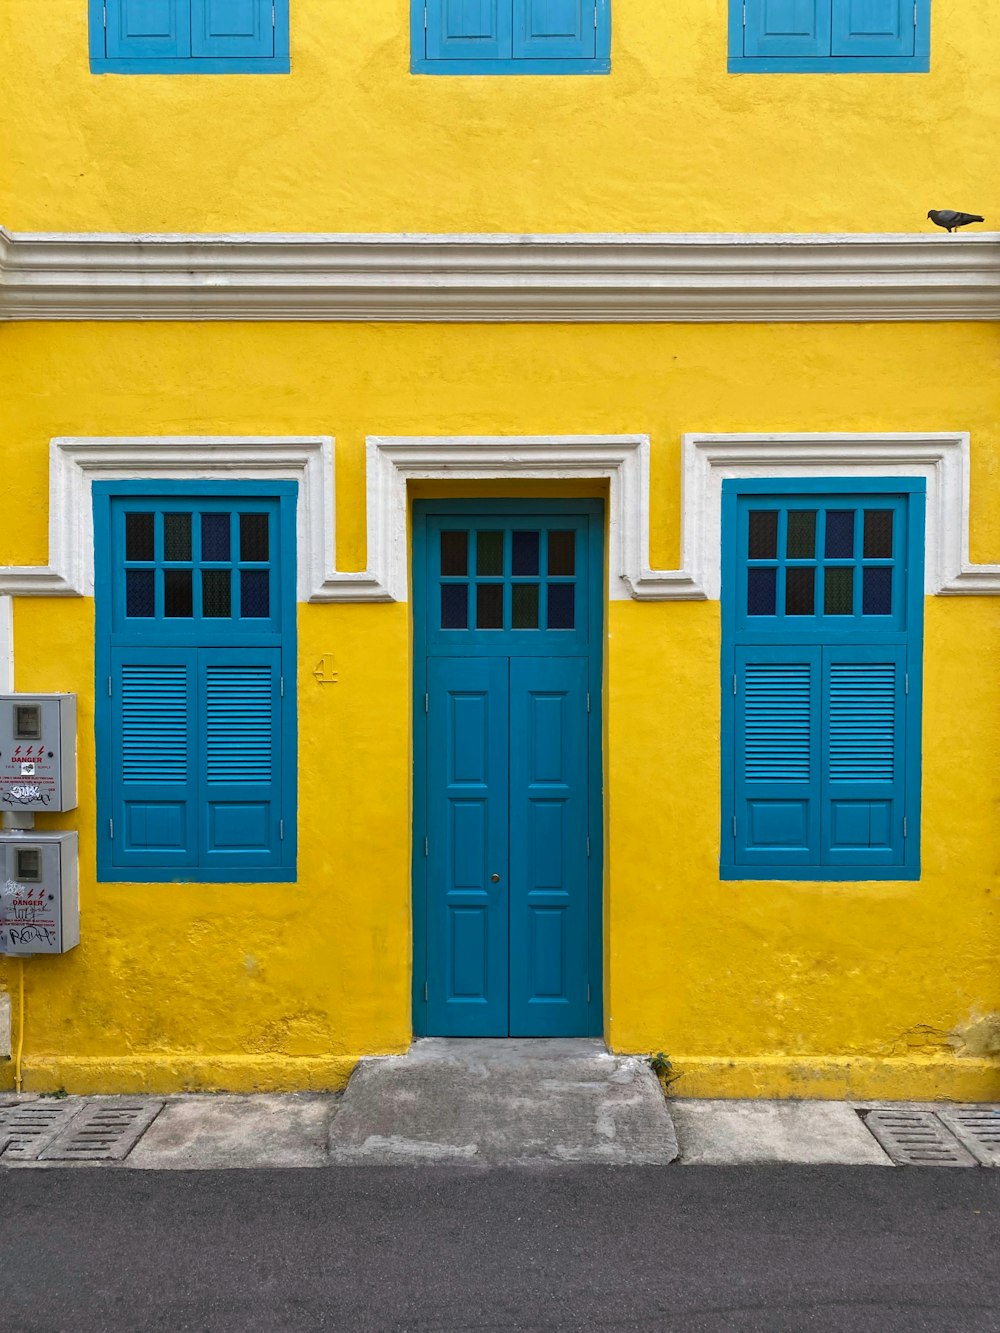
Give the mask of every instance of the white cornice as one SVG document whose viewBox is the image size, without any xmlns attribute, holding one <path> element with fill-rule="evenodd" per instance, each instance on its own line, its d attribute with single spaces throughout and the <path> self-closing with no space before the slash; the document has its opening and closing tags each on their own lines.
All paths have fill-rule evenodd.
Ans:
<svg viewBox="0 0 1000 1333">
<path fill-rule="evenodd" d="M 992 320 L 1000 318 L 1000 234 L 646 234 L 514 235 L 320 234 L 184 235 L 11 233 L 0 228 L 0 320 L 174 320 L 687 322 Z"/>
</svg>

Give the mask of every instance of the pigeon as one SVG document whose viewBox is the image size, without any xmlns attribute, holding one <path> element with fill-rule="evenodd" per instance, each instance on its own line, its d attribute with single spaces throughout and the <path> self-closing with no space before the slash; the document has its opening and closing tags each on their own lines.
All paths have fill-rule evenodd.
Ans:
<svg viewBox="0 0 1000 1333">
<path fill-rule="evenodd" d="M 986 220 L 982 216 L 951 210 L 930 210 L 927 215 L 932 222 L 952 233 L 955 229 Z"/>
</svg>

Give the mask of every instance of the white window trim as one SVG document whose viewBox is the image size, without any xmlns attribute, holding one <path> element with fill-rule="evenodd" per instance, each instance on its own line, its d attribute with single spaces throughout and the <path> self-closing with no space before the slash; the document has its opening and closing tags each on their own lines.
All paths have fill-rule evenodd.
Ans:
<svg viewBox="0 0 1000 1333">
<path fill-rule="evenodd" d="M 688 434 L 683 437 L 681 567 L 660 571 L 649 567 L 650 443 L 647 435 L 372 437 L 367 440 L 368 567 L 363 573 L 337 571 L 335 563 L 334 498 L 334 443 L 332 437 L 70 437 L 51 441 L 48 565 L 0 567 L 0 596 L 92 596 L 94 578 L 91 486 L 95 480 L 292 479 L 300 483 L 297 515 L 298 597 L 302 602 L 406 601 L 408 596 L 407 489 L 410 481 L 519 480 L 601 480 L 609 483 L 609 596 L 616 600 L 717 600 L 720 594 L 721 490 L 725 478 L 925 477 L 928 490 L 925 590 L 930 595 L 1000 595 L 1000 565 L 973 565 L 969 559 L 969 435 L 964 432 L 856 434 Z M 0 602 L 0 640 L 10 607 Z M 9 654 L 0 641 L 0 672 Z"/>
</svg>

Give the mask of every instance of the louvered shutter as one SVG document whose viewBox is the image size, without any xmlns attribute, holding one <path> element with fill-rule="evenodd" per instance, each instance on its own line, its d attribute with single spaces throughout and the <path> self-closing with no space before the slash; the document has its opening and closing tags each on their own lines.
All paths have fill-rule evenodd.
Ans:
<svg viewBox="0 0 1000 1333">
<path fill-rule="evenodd" d="M 833 0 L 832 19 L 832 55 L 846 57 L 905 57 L 914 55 L 916 38 L 915 7 L 913 0 Z"/>
<path fill-rule="evenodd" d="M 740 865 L 805 866 L 818 860 L 820 820 L 820 701 L 822 650 L 819 646 L 737 647 L 736 652 L 734 764 L 735 768 L 735 862 Z"/>
<path fill-rule="evenodd" d="M 831 0 L 745 0 L 744 56 L 751 57 L 798 58 L 822 58 L 831 54 Z"/>
<path fill-rule="evenodd" d="M 120 648 L 112 650 L 112 679 L 111 742 L 107 753 L 114 767 L 111 778 L 113 831 L 111 837 L 112 864 L 119 868 L 182 867 L 197 864 L 196 764 L 194 755 L 196 649 L 168 648 Z"/>
<path fill-rule="evenodd" d="M 902 646 L 868 647 L 848 645 L 823 649 L 823 823 L 822 836 L 823 862 L 833 865 L 856 866 L 894 865 L 903 863 L 905 697 L 906 649 Z"/>
<path fill-rule="evenodd" d="M 191 0 L 106 0 L 106 54 L 109 59 L 146 60 L 187 58 L 191 53 Z"/>
<path fill-rule="evenodd" d="M 511 0 L 426 0 L 426 57 L 431 60 L 500 60 L 509 59 L 511 54 Z"/>
<path fill-rule="evenodd" d="M 515 59 L 593 59 L 596 54 L 596 0 L 513 0 L 513 54 Z"/>
<path fill-rule="evenodd" d="M 236 58 L 268 58 L 274 55 L 274 28 L 272 18 L 272 0 L 191 0 L 192 10 L 191 36 L 193 57 Z"/>
<path fill-rule="evenodd" d="M 281 650 L 248 647 L 236 649 L 202 649 L 199 653 L 200 730 L 202 749 L 199 777 L 199 799 L 201 819 L 201 862 L 207 869 L 216 864 L 228 867 L 266 867 L 280 864 L 282 797 L 280 776 Z"/>
</svg>

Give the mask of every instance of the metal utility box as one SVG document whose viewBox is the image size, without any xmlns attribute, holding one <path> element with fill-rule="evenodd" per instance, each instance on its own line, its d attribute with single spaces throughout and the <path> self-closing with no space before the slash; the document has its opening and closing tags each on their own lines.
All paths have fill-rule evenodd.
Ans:
<svg viewBox="0 0 1000 1333">
<path fill-rule="evenodd" d="M 0 695 L 0 809 L 6 812 L 65 811 L 74 809 L 77 804 L 76 751 L 76 696 L 72 694 Z"/>
<path fill-rule="evenodd" d="M 78 834 L 74 831 L 41 834 L 31 832 L 0 835 L 0 954 L 20 955 L 61 954 L 75 947 L 80 941 L 78 873 Z"/>
</svg>

